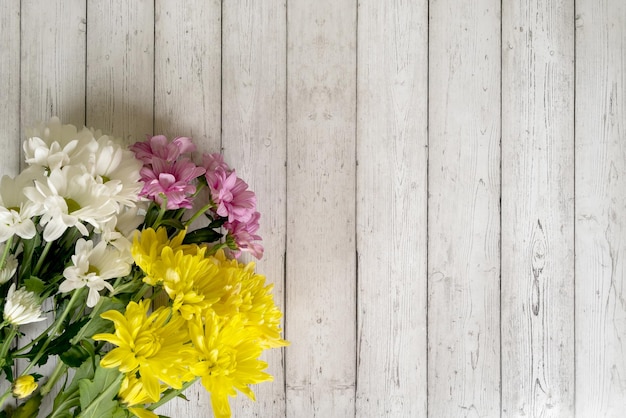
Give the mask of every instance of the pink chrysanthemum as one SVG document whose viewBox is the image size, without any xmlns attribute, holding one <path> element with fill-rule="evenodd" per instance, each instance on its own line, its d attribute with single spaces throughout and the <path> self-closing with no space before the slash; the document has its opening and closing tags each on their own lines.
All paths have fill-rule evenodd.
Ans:
<svg viewBox="0 0 626 418">
<path fill-rule="evenodd" d="M 224 224 L 224 228 L 228 231 L 228 236 L 232 238 L 238 249 L 233 251 L 235 257 L 239 256 L 241 252 L 248 252 L 258 259 L 262 257 L 264 249 L 260 243 L 254 242 L 262 240 L 260 236 L 256 234 L 259 228 L 259 224 L 260 212 L 254 212 L 254 213 L 248 222 L 240 222 L 238 221 L 228 222 Z"/>
<path fill-rule="evenodd" d="M 228 218 L 228 222 L 232 222 L 237 221 L 245 223 L 249 221 L 255 212 L 256 204 L 256 197 L 253 191 L 247 190 L 248 186 L 242 179 L 238 178 L 234 170 L 230 172 L 228 172 L 219 166 L 217 169 L 206 174 L 207 182 L 211 192 L 211 197 L 216 206 L 215 212 L 220 216 Z"/>
<path fill-rule="evenodd" d="M 172 163 L 160 158 L 153 158 L 152 163 L 152 167 L 144 166 L 141 171 L 142 180 L 145 184 L 140 195 L 150 198 L 159 204 L 163 204 L 163 197 L 167 198 L 167 209 L 191 208 L 192 204 L 189 196 L 196 192 L 196 186 L 192 183 L 197 177 L 205 174 L 205 169 L 197 166 L 191 161 L 187 159 L 181 159 Z"/>
<path fill-rule="evenodd" d="M 194 152 L 196 148 L 189 137 L 177 137 L 170 142 L 162 135 L 152 136 L 147 136 L 147 141 L 134 143 L 130 148 L 135 154 L 136 158 L 140 160 L 145 164 L 152 164 L 154 159 L 161 159 L 170 162 L 174 162 L 183 154 Z"/>
<path fill-rule="evenodd" d="M 203 154 L 203 165 L 207 171 L 207 176 L 209 176 L 215 171 L 220 168 L 229 173 L 231 170 L 227 163 L 225 163 L 221 154 L 217 153 L 210 154 Z"/>
</svg>

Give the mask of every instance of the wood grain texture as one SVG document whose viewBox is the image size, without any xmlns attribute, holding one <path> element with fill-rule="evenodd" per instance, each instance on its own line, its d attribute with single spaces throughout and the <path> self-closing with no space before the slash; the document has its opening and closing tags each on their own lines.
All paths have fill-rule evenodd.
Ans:
<svg viewBox="0 0 626 418">
<path fill-rule="evenodd" d="M 299 0 L 289 2 L 287 13 L 288 48 L 287 53 L 288 106 L 287 195 L 286 336 L 293 343 L 286 351 L 287 416 L 297 417 L 347 417 L 355 415 L 356 291 L 355 200 L 356 1 L 313 1 Z"/>
<path fill-rule="evenodd" d="M 548 2 L 527 0 L 516 3 L 503 3 L 502 44 L 502 130 L 502 292 L 501 299 L 502 331 L 502 416 L 571 417 L 574 413 L 574 142 L 574 9 L 571 1 Z"/>
<path fill-rule="evenodd" d="M 85 58 L 86 36 L 86 6 L 84 0 L 57 0 L 45 2 L 33 0 L 24 0 L 21 4 L 23 24 L 21 26 L 21 128 L 29 127 L 41 122 L 45 122 L 52 116 L 58 116 L 64 124 L 71 123 L 81 128 L 85 122 Z"/>
<path fill-rule="evenodd" d="M 32 0 L 23 0 L 21 4 L 21 74 L 20 115 L 22 134 L 26 128 L 47 122 L 51 116 L 58 116 L 64 124 L 74 124 L 80 129 L 85 123 L 85 75 L 86 9 L 84 0 L 57 0 L 44 2 Z M 22 331 L 29 335 L 38 335 L 53 323 L 50 315 L 47 320 L 39 323 L 26 325 Z M 41 404 L 40 415 L 44 416 L 52 409 L 52 402 L 59 389 L 58 385 Z M 48 378 L 54 367 L 53 362 L 32 370 Z M 52 310 L 52 302 L 46 301 L 43 305 L 43 311 Z M 25 363 L 20 361 L 16 364 L 18 373 L 25 367 Z M 18 160 L 24 168 L 23 157 Z M 31 340 L 26 336 L 26 342 Z"/>
<path fill-rule="evenodd" d="M 124 138 L 128 143 L 144 139 L 146 134 L 153 134 L 154 75 L 154 0 L 127 1 L 123 0 L 88 0 L 87 65 L 86 118 L 87 126 L 94 127 L 114 136 Z"/>
<path fill-rule="evenodd" d="M 0 141 L 3 151 L 0 155 L 0 178 L 5 175 L 14 176 L 19 173 L 20 165 L 20 63 L 20 2 L 16 0 L 0 3 L 0 85 L 3 91 L 0 95 Z M 4 377 L 0 379 L 0 394 L 10 387 L 10 383 Z M 9 402 L 15 405 L 14 400 Z"/>
<path fill-rule="evenodd" d="M 579 0 L 576 4 L 576 257 L 576 411 L 577 417 L 622 417 L 626 408 L 626 141 L 626 97 L 626 4 L 620 0 L 600 1 Z"/>
<path fill-rule="evenodd" d="M 500 40 L 498 35 L 500 10 L 500 1 L 479 0 L 460 4 L 455 1 L 434 1 L 430 5 L 429 54 L 429 129 L 428 234 L 428 413 L 434 417 L 464 417 L 497 416 L 500 410 L 499 272 L 500 266 L 499 240 L 500 236 Z"/>
<path fill-rule="evenodd" d="M 217 0 L 197 0 L 181 2 L 158 0 L 155 5 L 155 131 L 169 136 L 191 136 L 201 152 L 219 152 L 221 140 L 221 3 Z"/>
<path fill-rule="evenodd" d="M 220 151 L 221 132 L 221 5 L 219 1 L 198 0 L 181 2 L 163 1 L 155 1 L 155 66 L 154 70 L 155 84 L 154 118 L 155 134 L 163 134 L 172 138 L 178 136 L 191 136 L 198 148 L 198 162 L 201 153 L 216 152 Z M 182 417 L 209 416 L 211 408 L 210 397 L 199 381 L 186 391 L 186 396 L 189 400 L 175 399 L 158 408 L 157 412 L 165 416 Z"/>
<path fill-rule="evenodd" d="M 238 0 L 223 3 L 222 63 L 222 146 L 225 159 L 249 185 L 257 196 L 257 208 L 261 215 L 259 233 L 263 238 L 265 253 L 262 259 L 257 262 L 257 272 L 266 276 L 268 284 L 272 283 L 275 302 L 284 311 L 286 205 L 286 6 L 285 0 L 262 1 Z M 268 372 L 275 377 L 273 381 L 253 386 L 257 401 L 253 402 L 243 395 L 231 402 L 234 416 L 245 417 L 285 417 L 285 405 L 284 350 L 274 349 L 265 353 L 263 359 L 269 363 Z M 243 254 L 243 261 L 253 260 Z"/>
<path fill-rule="evenodd" d="M 3 151 L 0 155 L 0 175 L 15 175 L 19 173 L 20 149 L 20 43 L 21 38 L 20 31 L 20 1 L 12 0 L 0 3 L 0 86 L 2 86 L 2 94 L 0 94 L 0 135 Z M 0 384 L 0 391 L 4 389 Z"/>
<path fill-rule="evenodd" d="M 358 45 L 357 172 L 358 334 L 356 417 L 426 417 L 427 396 L 426 269 L 427 234 L 427 142 L 428 2 L 394 2 L 361 1 L 358 10 Z"/>
</svg>

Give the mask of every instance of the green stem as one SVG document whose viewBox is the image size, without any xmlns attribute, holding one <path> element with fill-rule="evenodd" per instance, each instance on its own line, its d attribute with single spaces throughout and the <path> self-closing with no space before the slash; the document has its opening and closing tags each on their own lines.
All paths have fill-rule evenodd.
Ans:
<svg viewBox="0 0 626 418">
<path fill-rule="evenodd" d="M 32 274 L 33 276 L 37 276 L 40 270 L 47 255 L 53 244 L 53 241 L 48 241 L 50 242 L 47 242 L 41 255 Z"/>
<path fill-rule="evenodd" d="M 9 332 L 4 341 L 0 347 L 0 367 L 4 366 L 6 363 L 7 354 L 15 336 L 17 335 L 18 331 L 16 326 L 12 326 L 9 328 Z"/>
<path fill-rule="evenodd" d="M 55 320 L 54 326 L 48 337 L 45 341 L 41 348 L 34 358 L 30 361 L 28 365 L 21 374 L 21 376 L 26 375 L 34 366 L 44 354 L 47 348 L 51 342 L 53 338 L 57 336 L 61 329 L 65 320 L 85 289 L 84 287 L 79 289 L 74 290 L 73 294 L 67 306 L 60 316 Z"/>
<path fill-rule="evenodd" d="M 64 375 L 68 368 L 66 364 L 61 361 L 59 361 L 56 365 L 54 370 L 50 376 L 48 380 L 41 388 L 40 392 L 43 397 L 50 392 L 60 377 Z"/>
<path fill-rule="evenodd" d="M 5 247 L 0 262 L 0 270 L 4 269 L 7 257 L 10 251 L 12 243 L 13 237 L 12 235 L 5 243 Z"/>
<path fill-rule="evenodd" d="M 184 383 L 181 388 L 176 390 L 172 389 L 170 391 L 166 392 L 164 396 L 157 402 L 152 404 L 145 409 L 152 411 L 164 404 L 168 402 L 172 399 L 178 396 L 182 393 L 189 387 L 200 379 L 197 376 L 195 379 Z"/>
<path fill-rule="evenodd" d="M 12 386 L 10 386 L 0 397 L 0 410 L 2 409 L 4 402 L 12 392 Z"/>
<path fill-rule="evenodd" d="M 161 194 L 162 201 L 158 215 L 156 219 L 152 228 L 156 230 L 164 216 L 167 209 L 167 202 L 168 200 L 165 194 Z"/>
<path fill-rule="evenodd" d="M 185 227 L 187 227 L 192 224 L 195 220 L 209 210 L 213 205 L 209 203 L 196 212 L 191 218 L 184 223 Z"/>
</svg>

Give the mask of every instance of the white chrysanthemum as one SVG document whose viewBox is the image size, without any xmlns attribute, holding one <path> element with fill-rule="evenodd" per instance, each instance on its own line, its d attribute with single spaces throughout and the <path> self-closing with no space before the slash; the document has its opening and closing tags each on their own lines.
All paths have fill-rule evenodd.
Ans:
<svg viewBox="0 0 626 418">
<path fill-rule="evenodd" d="M 5 303 L 4 310 L 4 320 L 15 326 L 23 325 L 29 323 L 42 321 L 47 318 L 42 317 L 41 305 L 38 301 L 34 293 L 21 288 L 17 291 L 15 290 L 16 286 L 12 284 L 9 289 Z"/>
<path fill-rule="evenodd" d="M 62 125 L 58 118 L 54 117 L 45 124 L 26 130 L 27 138 L 23 145 L 25 156 L 25 161 L 30 165 L 40 166 L 50 170 L 58 169 L 71 163 L 73 159 L 86 150 L 88 142 L 93 141 L 92 133 L 86 129 L 78 131 L 76 127 L 72 125 Z"/>
<path fill-rule="evenodd" d="M 37 214 L 37 206 L 24 195 L 24 189 L 29 186 L 33 186 L 35 178 L 41 178 L 41 173 L 39 170 L 27 169 L 15 178 L 4 176 L 0 182 L 0 242 L 4 242 L 14 235 L 27 239 L 32 238 L 36 232 L 35 226 L 31 218 Z"/>
<path fill-rule="evenodd" d="M 99 136 L 95 147 L 90 155 L 89 161 L 85 164 L 89 172 L 100 182 L 110 188 L 112 198 L 122 205 L 133 206 L 139 199 L 139 194 L 143 186 L 141 181 L 140 170 L 142 167 L 142 163 L 136 159 L 133 153 L 121 146 L 121 140 L 113 140 L 107 136 Z M 100 132 L 94 132 L 95 136 Z"/>
<path fill-rule="evenodd" d="M 128 255 L 132 260 L 130 251 L 132 243 L 131 242 L 134 232 L 144 220 L 145 212 L 142 213 L 144 205 L 148 202 L 143 201 L 139 201 L 137 205 L 133 207 L 123 206 L 119 214 L 106 223 L 100 232 L 102 240 L 113 246 L 123 253 Z"/>
<path fill-rule="evenodd" d="M 18 262 L 16 257 L 12 254 L 8 254 L 3 266 L 0 269 L 0 284 L 6 283 L 7 281 L 11 279 L 16 272 L 18 267 Z M 0 252 L 4 250 L 4 245 L 0 247 Z"/>
<path fill-rule="evenodd" d="M 38 205 L 41 225 L 45 226 L 43 237 L 48 242 L 58 239 L 68 228 L 75 227 L 85 236 L 89 232 L 84 224 L 88 223 L 100 230 L 103 226 L 116 213 L 118 206 L 116 202 L 110 198 L 108 188 L 102 184 L 96 182 L 94 178 L 81 167 L 73 166 L 67 166 L 60 169 L 52 170 L 45 181 L 35 181 L 35 187 L 29 187 L 24 190 L 24 194 L 32 201 Z"/>
<path fill-rule="evenodd" d="M 113 292 L 113 287 L 106 281 L 113 278 L 122 277 L 128 275 L 131 269 L 132 258 L 126 255 L 102 241 L 94 247 L 94 242 L 80 239 L 76 242 L 75 253 L 72 257 L 72 261 L 73 265 L 66 268 L 63 273 L 66 280 L 59 286 L 59 291 L 63 293 L 87 286 L 89 290 L 87 301 L 87 306 L 92 307 L 98 302 L 100 296 L 99 291 L 105 288 Z"/>
</svg>

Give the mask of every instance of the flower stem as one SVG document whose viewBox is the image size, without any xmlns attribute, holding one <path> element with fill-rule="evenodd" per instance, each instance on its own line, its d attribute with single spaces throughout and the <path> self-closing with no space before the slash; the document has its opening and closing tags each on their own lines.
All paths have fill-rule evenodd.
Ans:
<svg viewBox="0 0 626 418">
<path fill-rule="evenodd" d="M 209 203 L 196 212 L 191 218 L 184 223 L 185 227 L 188 227 L 192 223 L 199 217 L 210 209 L 213 205 Z"/>
<path fill-rule="evenodd" d="M 12 392 L 12 387 L 9 387 L 0 397 L 0 410 L 2 409 L 4 402 Z"/>
<path fill-rule="evenodd" d="M 7 257 L 11 248 L 13 237 L 13 235 L 6 241 L 5 246 L 0 263 L 0 270 L 4 269 Z"/>
<path fill-rule="evenodd" d="M 68 367 L 63 361 L 59 361 L 56 365 L 53 371 L 48 380 L 41 388 L 40 392 L 43 397 L 50 392 L 60 377 L 64 375 L 68 368 Z"/>
<path fill-rule="evenodd" d="M 6 338 L 0 347 L 0 368 L 6 364 L 6 360 L 9 349 L 14 339 L 18 332 L 16 325 L 9 328 L 9 332 Z"/>
<path fill-rule="evenodd" d="M 184 383 L 180 389 L 172 390 L 167 392 L 160 400 L 152 404 L 145 409 L 152 411 L 176 397 L 185 391 L 189 387 L 200 379 L 197 376 L 195 379 Z"/>
<path fill-rule="evenodd" d="M 52 246 L 53 242 L 54 241 L 51 241 L 47 242 L 41 255 L 32 274 L 33 276 L 37 276 L 49 251 Z"/>
<path fill-rule="evenodd" d="M 38 361 L 44 355 L 45 351 L 51 342 L 53 338 L 57 336 L 63 325 L 63 323 L 78 300 L 80 295 L 81 295 L 85 289 L 84 287 L 79 289 L 74 290 L 71 298 L 68 304 L 65 309 L 62 313 L 55 321 L 54 326 L 50 333 L 48 337 L 44 342 L 40 350 L 35 356 L 29 363 L 27 367 L 22 371 L 21 375 L 27 374 Z"/>
<path fill-rule="evenodd" d="M 159 225 L 165 214 L 167 209 L 167 204 L 168 200 L 166 195 L 165 194 L 161 194 L 162 203 L 161 203 L 159 212 L 157 218 L 154 223 L 153 227 L 156 231 L 156 229 Z"/>
</svg>

